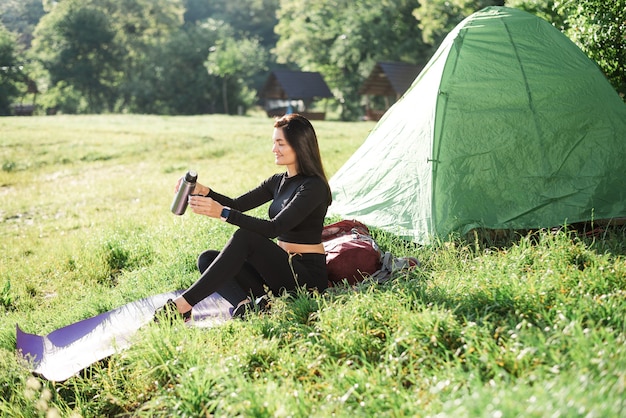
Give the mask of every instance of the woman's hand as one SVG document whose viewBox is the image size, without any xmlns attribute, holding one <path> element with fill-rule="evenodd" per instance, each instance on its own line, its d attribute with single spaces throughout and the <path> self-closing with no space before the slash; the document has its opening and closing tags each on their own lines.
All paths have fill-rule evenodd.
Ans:
<svg viewBox="0 0 626 418">
<path fill-rule="evenodd" d="M 196 214 L 205 215 L 214 218 L 220 218 L 224 206 L 217 202 L 211 198 L 203 196 L 195 195 L 189 196 L 189 208 Z"/>
</svg>

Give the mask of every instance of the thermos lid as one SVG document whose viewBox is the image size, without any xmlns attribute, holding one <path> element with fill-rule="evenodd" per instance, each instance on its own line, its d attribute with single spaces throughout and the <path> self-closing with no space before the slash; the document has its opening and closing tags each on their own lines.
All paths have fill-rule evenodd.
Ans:
<svg viewBox="0 0 626 418">
<path fill-rule="evenodd" d="M 185 177 L 185 181 L 190 182 L 196 182 L 198 176 L 196 171 L 192 170 L 190 170 L 186 173 Z"/>
</svg>

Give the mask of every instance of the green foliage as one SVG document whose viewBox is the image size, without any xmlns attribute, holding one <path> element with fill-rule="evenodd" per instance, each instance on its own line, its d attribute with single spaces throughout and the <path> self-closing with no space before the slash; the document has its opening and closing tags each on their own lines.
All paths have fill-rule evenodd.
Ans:
<svg viewBox="0 0 626 418">
<path fill-rule="evenodd" d="M 622 253 L 598 253 L 593 241 L 583 241 L 571 233 L 543 231 L 523 237 L 501 250 L 459 240 L 418 250 L 424 268 L 382 286 L 362 284 L 356 288 L 337 288 L 323 295 L 300 294 L 273 298 L 271 313 L 207 330 L 157 326 L 145 328 L 135 345 L 121 355 L 113 357 L 107 365 L 93 367 L 87 376 L 73 378 L 71 384 L 85 399 L 105 386 L 111 396 L 85 403 L 81 410 L 97 415 L 130 413 L 162 416 L 241 415 L 344 416 L 413 416 L 417 415 L 478 416 L 497 412 L 505 416 L 543 415 L 547 410 L 552 414 L 618 416 L 624 405 L 624 389 L 621 385 L 626 370 L 624 336 L 624 289 L 626 274 Z M 395 238 L 378 233 L 384 244 L 395 242 Z M 623 241 L 626 230 L 615 230 Z M 64 408 L 62 397 L 56 407 Z M 402 248 L 387 248 L 397 253 Z"/>
<path fill-rule="evenodd" d="M 607 1 L 599 0 L 585 0 L 579 1 L 561 0 L 555 2 L 555 9 L 567 16 L 566 22 L 567 26 L 566 34 L 592 59 L 598 64 L 618 93 L 626 100 L 626 0 Z"/>
<path fill-rule="evenodd" d="M 123 273 L 124 270 L 133 269 L 151 264 L 151 250 L 145 246 L 145 243 L 129 242 L 129 240 L 122 237 L 113 237 L 102 244 L 102 256 L 106 264 L 108 274 L 108 278 L 112 280 L 114 285 L 116 277 Z"/>
<path fill-rule="evenodd" d="M 86 104 L 85 110 L 80 107 L 60 109 L 71 113 L 112 111 L 129 106 L 132 97 L 128 94 L 131 90 L 127 82 L 131 83 L 149 67 L 153 73 L 155 67 L 163 64 L 163 57 L 156 55 L 161 46 L 182 23 L 182 10 L 179 2 L 134 0 L 124 1 L 88 2 L 69 0 L 57 3 L 41 21 L 35 33 L 33 52 L 49 74 L 52 96 L 56 95 L 55 89 L 62 81 L 79 94 Z M 49 101 L 64 104 L 60 98 L 50 98 Z M 156 79 L 153 87 L 159 85 Z"/>
<path fill-rule="evenodd" d="M 555 7 L 557 0 L 505 0 L 505 6 L 524 10 L 545 20 L 561 30 L 563 30 L 565 23 L 565 16 L 561 14 Z"/>
<path fill-rule="evenodd" d="M 236 90 L 245 94 L 246 90 L 251 85 L 248 81 L 253 74 L 266 70 L 267 55 L 266 51 L 262 48 L 258 39 L 243 39 L 237 40 L 233 38 L 226 38 L 217 42 L 215 46 L 211 48 L 208 58 L 205 64 L 209 74 L 219 76 L 222 81 L 222 88 L 223 108 L 226 113 L 231 113 L 232 105 L 229 105 L 229 98 L 228 86 L 230 82 L 234 82 L 238 85 Z M 245 96 L 241 96 L 238 101 L 247 107 L 249 107 L 254 103 L 245 101 Z"/>
<path fill-rule="evenodd" d="M 21 77 L 21 71 L 19 67 L 19 63 L 17 54 L 15 37 L 10 33 L 0 23 L 0 116 L 11 115 L 11 105 L 13 101 L 18 95 L 19 91 L 17 83 Z"/>
<path fill-rule="evenodd" d="M 312 71 L 320 71 L 331 88 L 337 91 L 342 108 L 341 117 L 345 120 L 353 120 L 362 114 L 360 99 L 358 89 L 377 61 L 402 61 L 423 65 L 431 52 L 431 45 L 423 45 L 418 23 L 411 14 L 417 3 L 413 0 L 395 0 L 383 2 L 366 0 L 354 1 L 327 1 L 323 2 L 311 1 L 283 1 L 278 12 L 279 20 L 275 30 L 279 37 L 276 47 L 277 61 L 296 65 L 302 69 Z"/>
<path fill-rule="evenodd" d="M 280 0 L 213 0 L 209 2 L 202 0 L 185 0 L 185 22 L 193 23 L 203 21 L 209 18 L 228 23 L 235 31 L 234 36 L 238 38 L 245 38 L 250 37 L 259 39 L 260 43 L 265 50 L 269 50 L 275 45 L 276 35 L 273 29 L 277 22 L 276 11 L 279 6 Z"/>
<path fill-rule="evenodd" d="M 16 167 L 16 163 L 13 161 L 3 161 L 2 166 L 2 171 L 9 172 L 14 171 Z"/>
<path fill-rule="evenodd" d="M 224 36 L 229 30 L 228 26 L 220 22 L 210 21 L 186 25 L 174 31 L 169 38 L 148 51 L 146 56 L 136 64 L 135 69 L 121 86 L 122 95 L 128 98 L 126 105 L 131 112 L 163 114 L 184 114 L 215 113 L 219 107 L 219 79 L 208 74 L 204 66 L 208 51 L 208 47 Z"/>
<path fill-rule="evenodd" d="M 29 47 L 32 39 L 34 28 L 44 14 L 43 0 L 3 0 L 0 4 L 0 23 L 6 27 L 8 31 L 18 34 L 18 44 L 25 49 Z"/>
<path fill-rule="evenodd" d="M 38 103 L 47 111 L 57 112 L 65 114 L 69 114 L 88 113 L 89 105 L 83 95 L 72 84 L 65 80 L 61 80 L 43 94 Z"/>
<path fill-rule="evenodd" d="M 357 92 L 377 61 L 397 61 L 424 64 L 450 30 L 464 18 L 486 6 L 499 5 L 524 9 L 545 19 L 567 34 L 599 65 L 619 93 L 624 94 L 623 12 L 626 8 L 623 2 L 546 0 L 412 0 L 304 1 L 284 0 L 131 0 L 75 1 L 5 0 L 0 6 L 0 21 L 19 36 L 9 41 L 20 54 L 25 50 L 21 80 L 11 81 L 0 97 L 2 112 L 8 114 L 9 104 L 26 91 L 26 81 L 34 80 L 43 95 L 34 96 L 45 112 L 78 113 L 104 112 L 169 114 L 234 113 L 240 109 L 248 110 L 258 98 L 257 93 L 267 78 L 267 70 L 277 66 L 321 72 L 337 98 L 322 104 L 344 120 L 354 120 L 362 116 L 362 96 Z"/>
<path fill-rule="evenodd" d="M 415 9 L 414 14 L 415 18 L 419 21 L 423 39 L 426 42 L 438 46 L 452 29 L 465 18 L 473 13 L 482 9 L 488 6 L 504 6 L 505 0 L 421 0 L 418 8 Z"/>
<path fill-rule="evenodd" d="M 39 56 L 43 66 L 49 72 L 51 85 L 55 86 L 62 80 L 82 95 L 87 105 L 86 111 L 95 113 L 112 110 L 114 100 L 112 88 L 117 76 L 116 71 L 118 57 L 114 42 L 115 33 L 112 29 L 109 15 L 103 10 L 93 6 L 88 2 L 67 0 L 58 4 L 52 12 L 43 17 L 35 33 L 33 52 Z"/>
<path fill-rule="evenodd" d="M 235 43 L 234 39 L 256 39 L 255 29 L 270 39 L 274 20 L 272 8 L 276 6 L 272 1 L 251 1 L 220 3 L 201 5 L 191 1 L 115 0 L 79 2 L 69 0 L 48 6 L 50 11 L 41 21 L 36 32 L 33 55 L 44 67 L 49 77 L 42 102 L 44 106 L 65 113 L 122 112 L 169 114 L 189 114 L 227 112 L 241 104 L 248 108 L 256 96 L 251 91 L 258 74 L 263 73 L 268 59 L 265 45 L 256 40 Z M 207 74 L 204 64 L 211 48 L 219 44 L 235 45 L 229 50 L 245 57 L 239 61 L 237 77 Z M 222 92 L 218 85 L 229 86 L 229 104 L 220 99 Z M 238 25 L 234 31 L 226 22 L 234 20 Z M 192 14 L 185 14 L 185 4 L 193 8 Z M 232 72 L 223 66 L 217 74 Z M 242 20 L 240 10 L 247 10 L 246 17 Z M 254 62 L 253 72 L 245 70 Z M 64 93 L 72 93 L 66 101 Z M 241 48 L 251 43 L 249 48 Z"/>
<path fill-rule="evenodd" d="M 13 304 L 14 304 L 15 299 L 11 292 L 11 284 L 10 280 L 7 280 L 4 285 L 4 286 L 0 292 L 0 305 L 6 310 L 10 310 L 14 308 Z"/>
</svg>

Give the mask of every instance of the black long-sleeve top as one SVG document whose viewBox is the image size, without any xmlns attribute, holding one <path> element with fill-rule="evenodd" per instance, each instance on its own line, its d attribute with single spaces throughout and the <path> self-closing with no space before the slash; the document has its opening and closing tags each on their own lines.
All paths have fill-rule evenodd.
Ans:
<svg viewBox="0 0 626 418">
<path fill-rule="evenodd" d="M 231 208 L 227 221 L 244 229 L 251 230 L 269 238 L 276 238 L 285 242 L 304 244 L 320 244 L 324 220 L 328 207 L 328 189 L 326 184 L 320 177 L 299 175 L 288 177 L 286 172 L 271 176 L 257 187 L 234 199 L 220 194 L 211 189 L 208 196 L 223 205 Z M 269 220 L 261 219 L 242 213 L 264 204 L 272 200 L 268 210 Z"/>
</svg>

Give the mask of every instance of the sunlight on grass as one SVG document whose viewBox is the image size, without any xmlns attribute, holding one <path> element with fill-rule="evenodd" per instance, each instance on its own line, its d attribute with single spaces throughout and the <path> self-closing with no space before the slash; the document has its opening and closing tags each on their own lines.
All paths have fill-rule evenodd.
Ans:
<svg viewBox="0 0 626 418">
<path fill-rule="evenodd" d="M 241 193 L 278 170 L 271 154 L 272 119 L 263 117 L 201 116 L 183 117 L 114 115 L 3 118 L 0 225 L 0 391 L 2 416 L 223 416 L 619 416 L 626 407 L 626 229 L 618 226 L 606 228 L 601 235 L 587 237 L 566 229 L 509 235 L 503 244 L 481 240 L 477 236 L 440 238 L 429 246 L 418 246 L 372 227 L 372 233 L 382 248 L 398 256 L 417 256 L 421 267 L 381 285 L 338 286 L 323 294 L 273 295 L 271 313 L 209 329 L 151 324 L 141 329 L 130 349 L 96 364 L 65 382 L 52 383 L 30 375 L 15 357 L 15 323 L 28 332 L 45 333 L 149 295 L 184 288 L 197 279 L 196 256 L 206 248 L 221 248 L 234 230 L 233 226 L 188 214 L 178 218 L 169 212 L 175 182 L 189 167 L 199 171 L 199 181 L 227 194 Z M 363 142 L 373 123 L 315 122 L 328 172 L 331 176 Z M 264 217 L 265 207 L 253 213 Z"/>
</svg>

